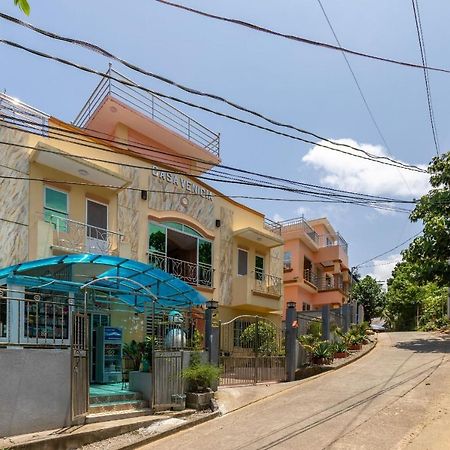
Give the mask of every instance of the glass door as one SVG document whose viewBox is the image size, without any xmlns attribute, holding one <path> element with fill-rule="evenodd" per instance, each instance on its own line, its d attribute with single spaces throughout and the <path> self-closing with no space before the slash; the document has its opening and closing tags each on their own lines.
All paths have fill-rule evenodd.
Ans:
<svg viewBox="0 0 450 450">
<path fill-rule="evenodd" d="M 108 254 L 110 245 L 107 228 L 108 228 L 108 205 L 100 203 L 87 199 L 87 225 L 86 229 L 87 249 L 89 253 L 104 254 Z"/>
</svg>

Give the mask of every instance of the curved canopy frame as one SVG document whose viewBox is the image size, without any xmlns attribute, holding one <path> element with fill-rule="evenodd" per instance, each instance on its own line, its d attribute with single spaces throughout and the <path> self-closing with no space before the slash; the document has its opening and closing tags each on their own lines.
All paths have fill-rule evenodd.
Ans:
<svg viewBox="0 0 450 450">
<path fill-rule="evenodd" d="M 61 292 L 76 292 L 89 287 L 113 293 L 115 297 L 129 305 L 141 309 L 145 303 L 156 301 L 160 306 L 175 307 L 186 307 L 203 305 L 208 300 L 194 288 L 183 281 L 153 266 L 129 259 L 107 255 L 85 254 L 71 254 L 30 261 L 0 269 L 0 284 L 12 284 L 24 286 L 28 288 L 38 288 L 48 282 L 47 288 Z"/>
</svg>

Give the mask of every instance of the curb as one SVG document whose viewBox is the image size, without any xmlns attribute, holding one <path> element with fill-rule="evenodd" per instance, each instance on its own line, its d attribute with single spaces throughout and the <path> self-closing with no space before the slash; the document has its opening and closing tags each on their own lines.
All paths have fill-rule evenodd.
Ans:
<svg viewBox="0 0 450 450">
<path fill-rule="evenodd" d="M 138 448 L 143 445 L 148 444 L 177 433 L 184 430 L 191 428 L 195 426 L 209 421 L 219 416 L 220 416 L 220 411 L 216 411 L 192 421 L 174 427 L 152 436 L 145 437 L 133 443 L 121 447 L 117 450 L 129 450 Z"/>
</svg>

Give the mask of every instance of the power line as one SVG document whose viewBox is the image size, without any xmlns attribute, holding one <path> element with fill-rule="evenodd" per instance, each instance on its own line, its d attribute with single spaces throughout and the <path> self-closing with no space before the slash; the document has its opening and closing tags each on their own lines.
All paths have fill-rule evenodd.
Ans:
<svg viewBox="0 0 450 450">
<path fill-rule="evenodd" d="M 416 203 L 413 201 L 393 199 L 388 197 L 376 196 L 337 189 L 297 181 L 244 170 L 228 166 L 223 166 L 228 170 L 249 174 L 264 178 L 265 187 L 272 188 L 280 188 L 295 192 L 299 191 L 286 186 L 267 182 L 265 178 L 268 178 L 287 183 L 320 190 L 321 191 L 311 191 L 316 194 L 331 195 L 342 197 L 350 197 L 365 201 L 374 202 L 376 201 L 384 203 L 394 202 L 395 203 Z M 76 137 L 69 136 L 72 132 L 64 128 L 47 125 L 51 133 L 51 138 L 61 141 L 96 149 L 107 152 L 113 152 L 113 150 L 108 150 L 93 144 L 89 144 L 87 140 L 78 138 L 80 133 L 74 133 Z M 6 117 L 22 123 L 26 123 L 28 127 L 33 126 L 40 127 L 33 122 L 22 119 L 17 119 L 13 116 L 5 116 L 0 114 L 0 117 Z M 236 181 L 241 179 L 247 181 L 256 182 L 260 186 L 261 181 L 248 177 L 231 178 L 224 175 L 229 179 Z M 101 162 L 117 164 L 110 160 L 106 160 L 92 157 L 81 157 L 85 159 Z M 135 164 L 119 163 L 128 167 L 150 170 L 147 166 L 138 166 Z M 160 171 L 181 175 L 186 175 L 186 172 L 176 172 L 164 169 Z M 202 178 L 214 181 L 218 181 L 217 179 L 198 175 L 197 178 L 202 179 Z M 43 149 L 37 149 L 41 151 L 60 154 L 60 152 Z M 213 175 L 219 175 L 224 176 L 223 172 L 213 170 Z M 15 145 L 26 148 L 36 149 L 37 148 L 19 144 Z M 153 151 L 154 147 L 145 146 L 141 148 Z M 112 144 L 120 144 L 119 143 L 111 139 Z M 70 137 L 70 139 L 65 139 L 56 136 Z M 16 129 L 7 125 L 2 125 L 8 128 Z M 65 133 L 56 132 L 61 131 Z"/>
<path fill-rule="evenodd" d="M 249 113 L 258 117 L 277 126 L 288 128 L 314 137 L 330 144 L 351 149 L 366 155 L 366 157 L 324 145 L 319 142 L 309 140 L 275 130 L 216 110 L 152 90 L 133 82 L 115 77 L 88 67 L 42 52 L 35 50 L 12 41 L 1 39 L 0 43 L 19 49 L 43 58 L 50 59 L 86 72 L 98 75 L 145 92 L 178 102 L 185 105 L 208 112 L 215 115 L 222 117 L 272 133 L 331 150 L 356 157 L 370 160 L 376 162 L 383 162 L 388 165 L 419 171 L 424 171 L 419 167 L 403 163 L 392 158 L 385 156 L 374 155 L 360 148 L 344 143 L 340 143 L 289 124 L 283 123 L 267 117 L 260 113 L 249 109 L 214 94 L 203 93 L 170 81 L 171 84 L 180 88 L 188 92 L 222 101 L 236 108 Z M 153 76 L 155 75 L 145 71 L 145 73 Z M 388 163 L 384 161 L 389 161 L 395 164 Z M 163 77 L 157 76 L 158 80 Z M 142 69 L 138 70 L 142 73 Z"/>
<path fill-rule="evenodd" d="M 361 97 L 368 113 L 376 129 L 386 148 L 389 149 L 389 147 L 383 134 L 377 122 L 371 109 L 363 92 L 359 82 L 353 69 L 347 57 L 346 53 L 342 50 L 342 55 L 346 63 Z M 335 39 L 338 45 L 342 48 L 342 46 L 332 24 L 330 19 L 327 14 L 321 0 L 317 0 L 319 5 Z"/>
<path fill-rule="evenodd" d="M 390 249 L 363 262 L 353 267 L 357 268 L 362 266 L 369 262 L 385 255 L 397 249 L 410 241 L 418 236 L 422 233 L 422 229 L 421 231 L 417 233 L 401 243 Z"/>
<path fill-rule="evenodd" d="M 437 155 L 439 156 L 440 153 L 439 148 L 439 144 L 436 127 L 432 103 L 431 89 L 427 67 L 427 60 L 424 39 L 420 16 L 418 1 L 416 0 L 412 0 L 412 5 L 417 33 L 419 46 L 423 68 L 424 77 L 427 99 L 428 110 L 430 123 L 433 136 L 434 143 Z"/>
<path fill-rule="evenodd" d="M 217 15 L 175 3 L 165 0 L 154 0 L 160 3 L 169 6 L 183 10 L 205 17 L 221 21 L 230 23 L 268 34 L 294 41 L 306 44 L 347 53 L 353 55 L 370 59 L 380 61 L 411 68 L 422 69 L 450 74 L 450 69 L 448 69 L 437 67 L 432 67 L 404 61 L 370 54 L 319 41 L 309 39 L 296 35 L 288 34 L 280 32 L 238 19 L 235 19 Z"/>
</svg>

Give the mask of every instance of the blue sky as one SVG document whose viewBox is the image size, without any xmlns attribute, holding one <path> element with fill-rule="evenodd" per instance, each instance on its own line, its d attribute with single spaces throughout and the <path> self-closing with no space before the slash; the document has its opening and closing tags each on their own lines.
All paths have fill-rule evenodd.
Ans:
<svg viewBox="0 0 450 450">
<path fill-rule="evenodd" d="M 68 1 L 30 0 L 32 11 L 28 19 L 9 1 L 2 1 L 1 10 L 54 32 L 93 42 L 142 67 L 193 87 L 221 95 L 279 120 L 293 124 L 331 139 L 345 139 L 400 160 L 416 164 L 427 164 L 435 153 L 427 112 L 423 75 L 421 71 L 349 56 L 352 66 L 389 147 L 382 149 L 382 141 L 369 117 L 341 53 L 296 43 L 231 25 L 203 18 L 162 5 L 152 0 L 124 1 Z M 359 164 L 336 153 L 325 152 L 306 144 L 252 129 L 206 113 L 181 107 L 211 129 L 221 132 L 221 155 L 224 163 L 310 183 L 407 199 L 419 196 L 427 184 L 409 171 L 389 171 L 375 163 Z M 323 4 L 343 46 L 379 55 L 420 63 L 420 57 L 412 9 L 410 1 L 323 0 Z M 0 45 L 0 89 L 44 111 L 68 121 L 73 120 L 98 81 L 97 77 Z M 264 212 L 268 217 L 288 219 L 304 213 L 307 218 L 327 216 L 349 243 L 350 265 L 355 265 L 400 243 L 420 230 L 420 224 L 410 224 L 407 214 L 381 212 L 364 207 L 305 203 L 279 203 L 250 200 L 246 204 Z M 197 0 L 184 3 L 214 13 L 242 19 L 284 32 L 333 43 L 333 37 L 316 0 L 268 1 L 238 0 L 215 1 Z M 450 11 L 450 2 L 424 2 L 419 3 L 429 65 L 446 67 L 450 32 L 447 22 Z M 84 50 L 49 40 L 0 20 L 0 36 L 104 70 L 109 60 Z M 447 150 L 450 137 L 446 123 L 449 113 L 450 75 L 430 73 L 438 135 L 442 151 Z M 228 112 L 237 113 L 219 103 L 191 97 L 178 90 L 115 65 L 120 71 L 146 86 Z M 377 266 L 364 268 L 361 273 L 373 273 L 382 280 L 388 275 L 399 250 L 376 261 Z M 255 188 L 217 185 L 226 194 L 270 195 Z"/>
</svg>

